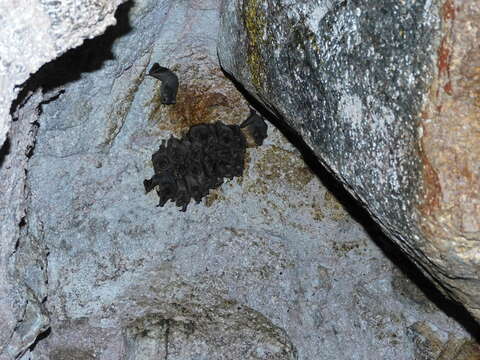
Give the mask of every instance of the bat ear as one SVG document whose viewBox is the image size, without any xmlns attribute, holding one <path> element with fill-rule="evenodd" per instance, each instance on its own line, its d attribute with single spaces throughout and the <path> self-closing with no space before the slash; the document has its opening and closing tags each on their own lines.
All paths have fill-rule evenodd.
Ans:
<svg viewBox="0 0 480 360">
<path fill-rule="evenodd" d="M 149 74 L 150 75 L 152 75 L 154 73 L 158 72 L 158 71 L 160 67 L 158 63 L 154 63 L 150 69 Z"/>
<path fill-rule="evenodd" d="M 158 63 L 154 63 L 150 69 L 148 75 L 153 76 L 160 74 L 160 73 L 171 72 L 168 68 L 160 66 Z"/>
<path fill-rule="evenodd" d="M 146 193 L 150 192 L 153 188 L 153 186 L 151 184 L 151 180 L 149 180 L 145 179 L 143 183 L 144 185 L 145 191 Z"/>
<path fill-rule="evenodd" d="M 250 114 L 247 119 L 244 120 L 239 126 L 240 128 L 244 128 L 248 126 L 249 126 L 256 121 L 257 114 L 256 113 L 254 110 L 250 109 L 251 110 Z"/>
</svg>

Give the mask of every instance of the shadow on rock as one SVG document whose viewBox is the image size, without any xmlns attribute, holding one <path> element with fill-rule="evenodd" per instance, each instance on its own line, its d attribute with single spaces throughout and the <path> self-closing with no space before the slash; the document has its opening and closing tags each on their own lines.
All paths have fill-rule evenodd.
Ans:
<svg viewBox="0 0 480 360">
<path fill-rule="evenodd" d="M 22 89 L 17 98 L 12 104 L 10 110 L 11 114 L 21 105 L 32 91 L 41 88 L 44 94 L 75 81 L 80 79 L 83 73 L 93 72 L 101 69 L 105 61 L 115 59 L 112 51 L 112 47 L 115 41 L 130 32 L 132 29 L 129 22 L 129 12 L 133 5 L 133 0 L 129 0 L 118 7 L 115 14 L 117 20 L 117 24 L 106 29 L 105 33 L 93 39 L 85 40 L 81 46 L 70 50 L 56 59 L 44 65 L 22 85 Z"/>
<path fill-rule="evenodd" d="M 0 170 L 7 156 L 10 152 L 10 141 L 8 137 L 8 135 L 3 145 L 0 146 Z"/>
</svg>

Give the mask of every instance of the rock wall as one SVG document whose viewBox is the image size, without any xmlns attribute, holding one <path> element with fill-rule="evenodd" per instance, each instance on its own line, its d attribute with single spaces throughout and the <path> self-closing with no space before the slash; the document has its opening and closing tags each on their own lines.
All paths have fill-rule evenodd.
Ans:
<svg viewBox="0 0 480 360">
<path fill-rule="evenodd" d="M 478 111 L 479 7 L 476 1 L 361 1 L 296 1 L 245 0 L 223 2 L 219 49 L 221 65 L 276 117 L 297 131 L 325 165 L 368 210 L 385 231 L 414 262 L 447 294 L 463 304 L 473 316 L 480 320 L 480 246 L 479 167 L 480 151 Z"/>
<path fill-rule="evenodd" d="M 1 156 L 0 180 L 7 191 L 1 197 L 2 230 L 8 240 L 2 248 L 2 301 L 0 311 L 0 358 L 29 360 L 102 359 L 179 359 L 385 359 L 452 358 L 479 351 L 463 326 L 473 333 L 477 328 L 461 319 L 449 303 L 445 303 L 398 254 L 391 250 L 383 237 L 322 170 L 317 161 L 292 135 L 270 126 L 264 146 L 247 148 L 245 173 L 212 192 L 201 204 L 193 205 L 183 214 L 171 203 L 157 209 L 157 196 L 144 193 L 143 180 L 152 174 L 151 156 L 164 138 L 179 136 L 196 123 L 221 121 L 237 125 L 249 115 L 246 101 L 219 68 L 217 53 L 220 7 L 218 0 L 175 1 L 139 0 L 122 5 L 117 12 L 117 25 L 41 69 L 28 83 L 15 109 L 8 150 Z M 181 79 L 176 105 L 161 105 L 161 83 L 145 75 L 155 61 L 174 70 Z M 411 279 L 423 286 L 420 290 Z"/>
<path fill-rule="evenodd" d="M 15 2 L 14 7 L 11 3 L 5 2 L 0 3 L 0 12 L 2 16 L 0 23 L 1 28 L 0 37 L 0 103 L 0 147 L 5 142 L 6 136 L 11 124 L 10 105 L 17 96 L 24 82 L 43 65 L 82 43 L 85 39 L 92 38 L 104 32 L 106 27 L 115 24 L 114 13 L 118 5 L 126 0 L 109 0 L 100 2 L 93 0 L 82 0 L 75 3 L 43 0 L 21 0 Z"/>
<path fill-rule="evenodd" d="M 118 0 L 101 2 L 85 0 L 74 4 L 54 1 L 16 1 L 15 4 L 4 2 L 0 3 L 0 103 L 0 308 L 0 358 L 8 359 L 24 352 L 48 326 L 48 317 L 42 304 L 46 296 L 44 279 L 46 267 L 46 251 L 43 242 L 32 233 L 27 233 L 25 225 L 26 203 L 29 193 L 26 183 L 26 166 L 35 142 L 39 106 L 41 102 L 48 100 L 38 87 L 29 87 L 25 83 L 29 76 L 46 63 L 72 48 L 81 44 L 84 40 L 101 34 L 106 27 L 115 23 L 114 11 L 122 1 Z M 17 98 L 22 88 L 24 93 Z"/>
</svg>

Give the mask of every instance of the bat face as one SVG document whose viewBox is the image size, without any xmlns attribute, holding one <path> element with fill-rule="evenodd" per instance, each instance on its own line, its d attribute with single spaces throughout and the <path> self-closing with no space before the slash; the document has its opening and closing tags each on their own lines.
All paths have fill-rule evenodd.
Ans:
<svg viewBox="0 0 480 360">
<path fill-rule="evenodd" d="M 240 129 L 246 127 L 249 132 L 253 138 L 257 146 L 261 146 L 264 140 L 267 136 L 268 127 L 263 118 L 256 113 L 252 108 L 249 117 L 240 125 Z"/>
<path fill-rule="evenodd" d="M 167 68 L 161 67 L 158 63 L 154 63 L 147 75 L 154 77 L 162 82 L 161 89 L 161 103 L 167 105 L 175 104 L 178 90 L 179 83 L 177 75 Z"/>
</svg>

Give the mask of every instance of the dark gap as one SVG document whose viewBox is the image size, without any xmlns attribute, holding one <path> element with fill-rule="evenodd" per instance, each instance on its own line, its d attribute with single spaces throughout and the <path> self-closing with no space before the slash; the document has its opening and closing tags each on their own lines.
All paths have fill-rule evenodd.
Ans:
<svg viewBox="0 0 480 360">
<path fill-rule="evenodd" d="M 166 325 L 164 337 L 165 345 L 165 360 L 168 360 L 169 354 L 169 350 L 170 324 L 171 320 L 169 319 L 166 320 Z"/>
<path fill-rule="evenodd" d="M 89 73 L 101 69 L 105 61 L 116 59 L 111 50 L 115 41 L 130 32 L 132 29 L 130 25 L 128 15 L 130 10 L 133 6 L 133 1 L 129 0 L 118 7 L 115 13 L 115 17 L 117 21 L 116 25 L 108 27 L 104 34 L 92 39 L 85 40 L 81 46 L 70 50 L 54 61 L 44 65 L 44 69 L 38 77 L 38 81 L 42 86 L 44 93 L 74 81 L 80 79 L 84 73 Z"/>
<path fill-rule="evenodd" d="M 25 153 L 26 156 L 29 160 L 33 155 L 34 149 L 35 147 L 36 139 L 35 137 L 33 143 L 26 148 Z M 37 121 L 36 121 L 32 124 L 32 128 L 37 129 L 38 129 L 39 125 Z M 28 178 L 28 168 L 26 168 L 25 170 L 25 174 Z"/>
<path fill-rule="evenodd" d="M 17 237 L 14 248 L 14 251 L 11 253 L 13 254 L 17 252 L 19 247 L 20 241 L 20 237 Z"/>
<path fill-rule="evenodd" d="M 25 232 L 23 231 L 26 231 L 26 227 L 27 223 L 26 220 L 26 216 L 23 216 L 20 220 L 18 224 L 19 229 L 21 234 Z M 12 255 L 17 252 L 20 244 L 20 242 L 22 235 L 21 235 L 16 238 L 16 240 L 13 253 L 12 254 Z"/>
<path fill-rule="evenodd" d="M 50 103 L 58 99 L 61 95 L 65 93 L 65 91 L 63 88 L 56 93 L 52 94 L 54 95 L 42 101 L 39 105 L 39 114 L 37 115 L 42 115 L 43 111 L 43 105 L 49 104 Z"/>
<path fill-rule="evenodd" d="M 0 146 L 0 170 L 8 154 L 10 153 L 11 149 L 11 142 L 10 142 L 8 134 L 2 146 Z"/>
<path fill-rule="evenodd" d="M 95 38 L 85 40 L 82 45 L 68 51 L 56 59 L 50 62 L 45 64 L 22 85 L 22 89 L 17 97 L 12 103 L 10 110 L 11 115 L 23 103 L 32 91 L 41 88 L 44 94 L 75 81 L 80 79 L 83 73 L 89 73 L 101 69 L 105 61 L 116 59 L 111 50 L 114 42 L 131 31 L 128 14 L 133 5 L 133 0 L 129 0 L 118 7 L 115 13 L 117 24 L 106 29 L 105 33 Z M 54 100 L 62 94 L 58 93 L 51 98 L 46 100 L 44 104 Z"/>
<path fill-rule="evenodd" d="M 360 223 L 371 238 L 393 264 L 399 268 L 404 275 L 418 287 L 429 300 L 448 316 L 454 319 L 478 342 L 480 342 L 480 326 L 462 305 L 444 296 L 437 288 L 406 255 L 397 244 L 387 238 L 379 226 L 370 215 L 352 195 L 346 191 L 342 184 L 322 165 L 313 151 L 304 141 L 300 135 L 284 121 L 282 116 L 273 109 L 268 109 L 256 99 L 229 73 L 222 69 L 225 76 L 232 82 L 245 98 L 257 111 L 283 134 L 299 151 L 303 159 L 312 172 L 317 176 L 328 191 L 332 193 L 356 222 Z"/>
<path fill-rule="evenodd" d="M 38 335 L 33 343 L 30 345 L 29 350 L 32 351 L 34 350 L 38 343 L 47 337 L 51 332 L 51 327 L 49 327 L 43 332 Z"/>
</svg>

